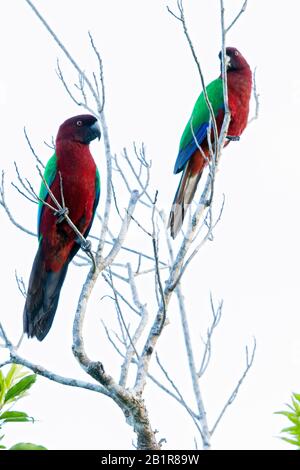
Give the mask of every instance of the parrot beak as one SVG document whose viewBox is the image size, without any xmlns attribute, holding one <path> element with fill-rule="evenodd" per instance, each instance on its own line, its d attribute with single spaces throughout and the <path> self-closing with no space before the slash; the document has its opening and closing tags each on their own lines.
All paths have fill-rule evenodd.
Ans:
<svg viewBox="0 0 300 470">
<path fill-rule="evenodd" d="M 92 133 L 93 138 L 92 140 L 94 140 L 96 138 L 98 138 L 98 142 L 100 140 L 101 136 L 100 126 L 99 125 L 97 120 L 91 127 L 90 125 L 90 129 Z"/>
<path fill-rule="evenodd" d="M 94 123 L 85 128 L 82 141 L 84 144 L 88 144 L 95 139 L 98 138 L 99 141 L 101 137 L 101 133 L 99 125 L 97 121 L 94 122 Z"/>
</svg>

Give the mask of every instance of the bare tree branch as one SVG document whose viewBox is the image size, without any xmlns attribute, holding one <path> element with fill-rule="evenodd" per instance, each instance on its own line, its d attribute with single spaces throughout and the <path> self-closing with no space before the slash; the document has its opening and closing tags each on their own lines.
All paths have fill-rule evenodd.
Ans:
<svg viewBox="0 0 300 470">
<path fill-rule="evenodd" d="M 17 353 L 11 342 L 8 338 L 6 334 L 2 324 L 0 322 L 0 331 L 1 335 L 5 342 L 5 347 L 9 350 L 10 354 L 10 358 L 6 362 L 1 364 L 1 368 L 5 364 L 11 364 L 9 363 L 19 364 L 24 366 L 31 370 L 35 373 L 58 383 L 69 386 L 73 387 L 77 387 L 87 389 L 110 396 L 109 392 L 103 387 L 101 385 L 90 383 L 72 378 L 64 377 L 54 373 L 48 370 L 43 367 L 33 363 L 23 358 L 19 355 Z"/>
<path fill-rule="evenodd" d="M 185 308 L 184 300 L 181 289 L 180 284 L 176 288 L 176 293 L 178 301 L 181 320 L 182 327 L 184 336 L 185 345 L 187 353 L 188 361 L 192 382 L 194 393 L 196 399 L 199 416 L 199 420 L 201 427 L 201 435 L 203 443 L 203 448 L 206 449 L 210 448 L 210 434 L 209 430 L 206 416 L 206 412 L 202 396 L 199 385 L 193 350 L 192 347 L 192 342 L 190 334 L 187 316 Z"/>
<path fill-rule="evenodd" d="M 135 304 L 138 309 L 140 317 L 140 321 L 132 339 L 132 344 L 129 345 L 127 349 L 123 364 L 121 368 L 121 375 L 120 379 L 119 384 L 125 386 L 129 370 L 129 367 L 135 352 L 138 360 L 139 356 L 136 351 L 135 347 L 143 332 L 144 331 L 148 321 L 148 311 L 145 306 L 140 301 L 137 290 L 136 285 L 132 271 L 131 265 L 128 262 L 127 266 L 128 272 L 128 281 L 131 288 L 132 297 Z"/>
<path fill-rule="evenodd" d="M 125 358 L 123 363 L 121 367 L 121 374 L 119 382 L 120 385 L 126 386 L 127 376 L 128 378 L 129 367 L 135 352 L 138 360 L 139 356 L 136 350 L 136 345 L 144 330 L 147 324 L 148 318 L 148 312 L 145 306 L 146 305 L 142 305 L 139 299 L 137 290 L 135 282 L 132 271 L 131 265 L 128 262 L 128 273 L 129 283 L 131 288 L 133 300 L 139 311 L 140 317 L 140 321 L 137 327 L 131 342 L 127 349 Z"/>
</svg>

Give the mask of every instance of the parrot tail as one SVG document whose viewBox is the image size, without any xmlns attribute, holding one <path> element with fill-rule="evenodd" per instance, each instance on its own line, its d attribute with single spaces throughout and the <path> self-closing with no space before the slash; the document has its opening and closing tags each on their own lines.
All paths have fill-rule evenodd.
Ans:
<svg viewBox="0 0 300 470">
<path fill-rule="evenodd" d="M 202 171 L 193 174 L 191 166 L 187 163 L 184 170 L 177 189 L 172 206 L 169 218 L 168 226 L 170 229 L 171 236 L 174 240 L 182 226 L 185 214 L 194 196 L 199 181 L 202 174 Z"/>
<path fill-rule="evenodd" d="M 68 266 L 67 262 L 58 272 L 46 271 L 44 257 L 42 251 L 42 244 L 40 243 L 33 265 L 30 277 L 26 301 L 23 314 L 23 325 L 24 333 L 27 333 L 28 337 L 36 337 L 39 341 L 43 340 L 49 331 L 53 321 L 57 307 L 61 288 L 67 272 Z"/>
</svg>

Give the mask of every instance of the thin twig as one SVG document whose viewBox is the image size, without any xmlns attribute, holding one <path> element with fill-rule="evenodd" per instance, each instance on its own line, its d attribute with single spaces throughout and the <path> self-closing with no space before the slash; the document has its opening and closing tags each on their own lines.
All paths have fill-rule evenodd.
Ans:
<svg viewBox="0 0 300 470">
<path fill-rule="evenodd" d="M 29 147 L 37 162 L 41 167 L 45 169 L 45 166 L 36 153 L 31 143 L 29 138 L 25 126 L 24 129 L 24 134 Z"/>
<path fill-rule="evenodd" d="M 124 361 L 121 367 L 121 373 L 120 377 L 119 384 L 126 387 L 126 383 L 129 371 L 129 368 L 133 358 L 135 350 L 135 346 L 140 338 L 147 324 L 148 318 L 148 311 L 145 304 L 141 303 L 138 293 L 132 270 L 130 263 L 127 264 L 128 274 L 128 278 L 131 289 L 133 301 L 138 309 L 140 317 L 140 320 L 132 339 L 132 345 L 130 344 L 127 349 Z M 139 360 L 139 356 L 136 352 L 137 360 Z"/>
<path fill-rule="evenodd" d="M 152 228 L 153 226 L 152 235 L 152 241 L 155 264 L 156 281 L 158 285 L 162 307 L 162 315 L 160 329 L 158 334 L 159 336 L 165 324 L 167 311 L 164 291 L 162 284 L 160 273 L 159 263 L 158 246 L 158 242 L 157 231 L 155 226 L 155 222 L 154 218 L 158 192 L 156 192 L 153 205 L 152 216 Z"/>
<path fill-rule="evenodd" d="M 59 59 L 57 59 L 57 68 L 56 73 L 59 79 L 62 83 L 67 93 L 73 102 L 78 106 L 82 106 L 82 103 L 78 100 L 75 97 L 68 86 L 65 80 L 60 66 Z"/>
<path fill-rule="evenodd" d="M 20 194 L 26 199 L 32 203 L 37 204 L 39 203 L 35 200 L 29 197 L 21 190 L 20 189 L 19 187 L 12 182 L 11 183 L 11 184 L 19 193 Z"/>
<path fill-rule="evenodd" d="M 121 249 L 130 253 L 135 254 L 146 259 L 150 261 L 154 261 L 154 259 L 153 257 L 129 247 L 125 246 L 122 246 Z M 162 266 L 166 268 L 169 268 L 168 263 L 164 262 L 160 260 L 159 263 Z M 115 239 L 114 237 L 113 240 L 114 241 L 110 241 L 106 240 L 105 243 L 110 245 L 114 245 Z M 94 235 L 89 235 L 90 238 L 97 240 L 99 240 L 99 237 L 93 236 Z"/>
<path fill-rule="evenodd" d="M 19 229 L 29 235 L 36 237 L 36 233 L 33 232 L 29 230 L 17 222 L 13 216 L 6 202 L 5 197 L 5 175 L 4 171 L 2 171 L 2 175 L 0 189 L 0 204 L 3 208 L 12 224 L 16 226 Z"/>
<path fill-rule="evenodd" d="M 204 77 L 200 63 L 196 53 L 190 36 L 187 27 L 185 19 L 184 10 L 182 0 L 177 0 L 177 4 L 180 15 L 178 18 L 168 7 L 169 14 L 170 13 L 182 23 L 183 30 L 189 45 L 194 61 L 197 67 L 200 78 L 203 93 L 208 110 L 212 121 L 212 125 L 215 138 L 216 140 L 218 137 L 218 133 L 215 115 L 214 114 L 213 108 L 207 93 Z M 216 160 L 218 160 L 218 150 L 216 147 Z"/>
<path fill-rule="evenodd" d="M 18 276 L 17 273 L 16 269 L 15 272 L 15 278 L 17 283 L 18 289 L 23 297 L 26 298 L 27 294 L 26 288 L 25 285 L 23 278 Z"/>
<path fill-rule="evenodd" d="M 202 430 L 200 426 L 195 417 L 194 413 L 190 411 L 190 409 L 187 405 L 181 393 L 178 388 L 174 382 L 170 377 L 166 370 L 163 366 L 156 352 L 156 360 L 160 368 L 168 381 L 177 394 L 180 399 L 180 402 L 182 405 L 186 410 L 191 417 L 201 436 L 202 440 L 204 440 L 204 438 Z"/>
<path fill-rule="evenodd" d="M 101 102 L 102 104 L 100 109 L 99 112 L 101 114 L 104 108 L 105 102 L 105 94 L 104 79 L 103 64 L 100 53 L 98 51 L 93 39 L 92 35 L 89 31 L 88 33 L 92 47 L 96 55 L 98 61 L 99 71 L 99 75 L 101 86 L 102 91 Z M 98 84 L 95 76 L 93 73 L 95 83 L 96 85 L 98 95 L 99 95 Z"/>
<path fill-rule="evenodd" d="M 245 0 L 241 8 L 241 9 L 234 19 L 226 29 L 225 31 L 226 35 L 232 27 L 233 27 L 238 20 L 242 14 L 243 13 L 246 11 L 248 0 Z"/>
<path fill-rule="evenodd" d="M 227 409 L 234 401 L 242 384 L 244 381 L 249 371 L 253 364 L 254 359 L 256 350 L 256 340 L 254 337 L 254 343 L 250 359 L 249 358 L 248 349 L 246 346 L 246 367 L 243 373 L 236 386 L 231 394 L 229 398 L 226 402 L 210 432 L 211 434 L 212 435 L 216 429 L 219 423 Z"/>
<path fill-rule="evenodd" d="M 260 95 L 258 92 L 257 88 L 257 84 L 256 75 L 257 67 L 255 67 L 253 74 L 253 92 L 255 103 L 255 109 L 254 116 L 248 120 L 248 125 L 254 121 L 254 120 L 258 119 L 259 115 L 260 105 L 260 100 L 259 102 Z"/>
<path fill-rule="evenodd" d="M 111 336 L 107 327 L 103 320 L 101 320 L 101 322 L 105 330 L 106 334 L 107 337 L 109 341 L 113 346 L 114 348 L 120 356 L 124 358 L 125 356 L 120 350 L 116 344 L 111 337 Z"/>
<path fill-rule="evenodd" d="M 110 269 L 109 267 L 108 270 L 110 281 L 111 287 L 113 292 L 116 311 L 119 324 L 123 340 L 123 344 L 127 347 L 127 338 L 129 339 L 129 343 L 133 346 L 132 339 L 125 321 L 124 318 L 121 307 L 118 300 L 118 296 L 114 286 L 114 284 Z M 138 353 L 135 350 L 136 354 Z"/>
<path fill-rule="evenodd" d="M 140 312 L 135 308 L 133 306 L 123 295 L 121 292 L 114 287 L 114 291 L 117 296 L 135 313 L 140 316 Z M 102 272 L 102 276 L 107 284 L 109 285 L 111 289 L 113 289 L 113 285 L 110 279 L 110 277 L 108 277 L 103 273 Z M 109 272 L 112 277 L 113 275 L 113 274 L 111 270 Z M 102 296 L 101 300 L 103 298 Z"/>
<path fill-rule="evenodd" d="M 18 190 L 19 193 L 21 194 L 30 201 L 36 204 L 38 202 L 31 198 L 32 195 L 28 188 L 25 184 L 20 174 L 17 163 L 14 160 L 14 165 L 18 180 L 22 187 L 25 191 L 27 194 L 27 195 L 20 190 L 13 182 L 11 183 L 13 187 Z M 30 197 L 27 196 L 29 195 Z"/>
<path fill-rule="evenodd" d="M 222 315 L 223 301 L 219 303 L 217 310 L 215 310 L 213 302 L 212 295 L 210 295 L 211 311 L 212 309 L 213 319 L 211 324 L 207 331 L 207 337 L 205 343 L 204 353 L 203 354 L 201 363 L 198 374 L 197 374 L 200 379 L 203 376 L 209 364 L 211 357 L 211 352 L 212 336 L 216 327 L 217 327 L 220 321 Z"/>
<path fill-rule="evenodd" d="M 45 28 L 50 34 L 54 40 L 66 56 L 67 58 L 80 75 L 82 75 L 90 90 L 96 102 L 98 101 L 98 98 L 91 83 L 85 74 L 80 68 L 77 63 L 73 58 L 66 48 L 44 18 L 37 9 L 31 1 L 32 0 L 25 0 L 26 2 L 31 8 L 35 14 L 39 19 L 41 21 Z"/>
</svg>

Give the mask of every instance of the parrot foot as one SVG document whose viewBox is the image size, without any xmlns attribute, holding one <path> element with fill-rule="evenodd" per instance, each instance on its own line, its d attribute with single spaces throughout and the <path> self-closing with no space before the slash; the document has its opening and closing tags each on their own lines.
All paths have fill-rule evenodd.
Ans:
<svg viewBox="0 0 300 470">
<path fill-rule="evenodd" d="M 93 272 L 97 271 L 96 270 L 96 262 L 93 254 L 91 249 L 92 247 L 92 245 L 90 241 L 85 239 L 86 240 L 84 240 L 77 238 L 77 243 L 79 243 L 81 247 L 81 248 L 87 255 L 90 259 L 92 263 L 93 267 Z"/>
<path fill-rule="evenodd" d="M 240 136 L 235 136 L 227 135 L 226 138 L 230 141 L 238 141 L 240 140 Z"/>
<path fill-rule="evenodd" d="M 67 207 L 63 207 L 63 208 L 54 212 L 54 215 L 58 218 L 56 222 L 56 224 L 60 224 L 66 217 L 69 213 L 69 209 Z"/>
<path fill-rule="evenodd" d="M 83 251 L 87 252 L 91 252 L 91 249 L 92 245 L 90 241 L 88 240 L 80 240 L 79 242 Z"/>
</svg>

